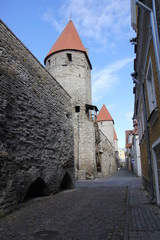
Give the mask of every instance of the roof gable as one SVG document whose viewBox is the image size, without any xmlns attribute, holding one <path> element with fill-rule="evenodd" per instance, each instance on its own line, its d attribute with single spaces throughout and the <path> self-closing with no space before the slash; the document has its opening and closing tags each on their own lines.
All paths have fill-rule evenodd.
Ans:
<svg viewBox="0 0 160 240">
<path fill-rule="evenodd" d="M 99 114 L 97 116 L 97 120 L 98 122 L 103 121 L 113 121 L 114 124 L 114 121 L 112 117 L 104 104 L 103 105 L 100 111 L 99 110 Z"/>
</svg>

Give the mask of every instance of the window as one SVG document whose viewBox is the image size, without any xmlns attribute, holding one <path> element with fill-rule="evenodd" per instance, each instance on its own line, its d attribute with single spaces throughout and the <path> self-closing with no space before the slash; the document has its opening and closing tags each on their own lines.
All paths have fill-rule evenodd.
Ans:
<svg viewBox="0 0 160 240">
<path fill-rule="evenodd" d="M 142 128 L 142 134 L 143 134 L 145 130 L 144 123 L 144 117 L 143 106 L 141 102 L 141 114 Z"/>
<path fill-rule="evenodd" d="M 68 61 L 72 61 L 72 54 L 68 53 L 67 54 Z"/>
<path fill-rule="evenodd" d="M 48 63 L 49 67 L 51 63 L 51 62 L 49 58 Z"/>
<path fill-rule="evenodd" d="M 78 113 L 80 112 L 80 106 L 75 106 L 75 112 Z"/>
<path fill-rule="evenodd" d="M 145 130 L 144 125 L 144 119 L 143 106 L 142 99 L 141 99 L 138 110 L 138 117 L 139 115 L 138 120 L 138 125 L 139 137 L 141 141 L 143 134 Z"/>
<path fill-rule="evenodd" d="M 153 73 L 152 69 L 151 58 L 150 58 L 148 66 L 146 79 L 147 83 L 147 92 L 148 96 L 149 108 L 150 113 L 155 109 L 157 105 L 156 100 L 155 91 L 154 82 Z"/>
</svg>

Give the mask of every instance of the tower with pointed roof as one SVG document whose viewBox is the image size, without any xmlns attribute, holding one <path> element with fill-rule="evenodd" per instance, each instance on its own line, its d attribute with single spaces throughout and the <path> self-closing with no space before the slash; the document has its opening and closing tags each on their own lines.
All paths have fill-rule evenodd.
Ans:
<svg viewBox="0 0 160 240">
<path fill-rule="evenodd" d="M 65 28 L 62 33 L 54 44 L 45 58 L 44 61 L 47 69 L 56 79 L 71 96 L 72 98 L 73 105 L 83 107 L 78 104 L 91 104 L 91 71 L 92 67 L 86 49 L 85 49 L 77 31 L 71 19 Z"/>
<path fill-rule="evenodd" d="M 104 176 L 105 176 L 117 170 L 118 152 L 118 141 L 116 133 L 114 126 L 114 121 L 111 115 L 105 105 L 103 105 L 99 112 L 99 113 L 97 116 L 97 120 L 99 129 L 100 137 L 100 157 L 101 159 L 100 163 L 101 167 L 101 175 Z"/>
<path fill-rule="evenodd" d="M 86 175 L 87 176 L 92 178 L 95 174 L 95 168 L 96 163 L 95 156 L 95 131 L 94 124 L 92 120 L 91 112 L 97 108 L 91 105 L 92 104 L 91 95 L 91 72 L 92 66 L 87 52 L 71 19 L 61 34 L 48 53 L 44 60 L 47 69 L 60 84 L 69 94 L 71 96 L 72 108 L 72 114 L 74 133 L 74 152 L 75 166 L 78 173 L 84 173 L 84 179 Z"/>
<path fill-rule="evenodd" d="M 115 136 L 116 138 L 114 127 L 114 121 L 108 110 L 105 105 L 103 105 L 99 112 L 99 114 L 97 116 L 97 120 L 99 128 L 109 140 L 114 147 L 115 147 Z"/>
</svg>

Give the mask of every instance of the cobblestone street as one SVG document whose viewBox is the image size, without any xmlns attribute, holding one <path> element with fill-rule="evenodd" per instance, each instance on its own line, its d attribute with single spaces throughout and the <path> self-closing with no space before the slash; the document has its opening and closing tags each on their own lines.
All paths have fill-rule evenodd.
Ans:
<svg viewBox="0 0 160 240">
<path fill-rule="evenodd" d="M 78 181 L 76 184 L 76 189 L 62 192 L 48 197 L 34 199 L 21 205 L 19 209 L 4 218 L 0 219 L 0 240 L 12 240 L 10 239 L 21 240 L 74 240 L 96 240 L 119 239 L 160 239 L 160 210 L 154 205 L 149 204 L 148 198 L 146 193 L 141 187 L 141 180 L 133 175 L 125 169 L 123 169 L 103 179 L 90 180 L 86 181 Z"/>
</svg>

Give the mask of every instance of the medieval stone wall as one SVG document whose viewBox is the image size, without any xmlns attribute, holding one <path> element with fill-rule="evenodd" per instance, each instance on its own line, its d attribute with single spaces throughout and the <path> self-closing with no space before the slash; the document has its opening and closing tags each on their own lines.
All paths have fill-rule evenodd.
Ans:
<svg viewBox="0 0 160 240">
<path fill-rule="evenodd" d="M 0 23 L 0 214 L 4 214 L 9 212 L 14 209 L 17 204 L 24 201 L 29 188 L 36 180 L 43 185 L 43 195 L 56 192 L 62 187 L 64 176 L 71 188 L 74 183 L 74 157 L 71 100 L 69 95 L 15 36 L 1 21 Z"/>
<path fill-rule="evenodd" d="M 110 142 L 106 136 L 105 136 L 101 130 L 100 131 L 100 136 L 99 151 L 101 154 L 101 161 L 100 159 L 101 167 L 101 176 L 107 176 L 109 174 L 113 173 L 113 172 L 117 171 L 117 161 L 116 157 L 115 150 Z"/>
<path fill-rule="evenodd" d="M 85 170 L 86 172 L 86 178 L 88 179 L 92 178 L 91 179 L 96 177 L 96 163 L 95 150 L 96 152 L 95 145 L 95 131 L 94 122 L 90 120 L 90 121 L 86 118 L 88 117 L 84 115 L 84 116 L 85 117 L 81 116 L 81 124 L 79 140 L 79 160 L 80 158 L 79 166 L 79 170 Z M 80 173 L 79 174 L 79 178 L 81 178 Z M 77 147 L 77 142 L 76 145 Z"/>
</svg>

